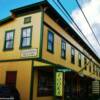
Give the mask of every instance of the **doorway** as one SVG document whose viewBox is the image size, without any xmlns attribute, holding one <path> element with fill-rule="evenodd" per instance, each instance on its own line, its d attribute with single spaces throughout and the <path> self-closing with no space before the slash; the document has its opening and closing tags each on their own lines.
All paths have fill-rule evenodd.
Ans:
<svg viewBox="0 0 100 100">
<path fill-rule="evenodd" d="M 6 85 L 8 86 L 12 86 L 16 87 L 16 83 L 17 75 L 17 71 L 7 71 L 6 74 Z"/>
</svg>

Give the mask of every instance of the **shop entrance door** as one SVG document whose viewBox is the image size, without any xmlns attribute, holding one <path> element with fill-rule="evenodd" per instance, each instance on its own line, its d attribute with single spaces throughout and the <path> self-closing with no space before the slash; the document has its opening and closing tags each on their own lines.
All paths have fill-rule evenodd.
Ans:
<svg viewBox="0 0 100 100">
<path fill-rule="evenodd" d="M 16 80 L 17 72 L 15 71 L 7 71 L 6 76 L 6 85 L 11 86 L 16 86 Z"/>
</svg>

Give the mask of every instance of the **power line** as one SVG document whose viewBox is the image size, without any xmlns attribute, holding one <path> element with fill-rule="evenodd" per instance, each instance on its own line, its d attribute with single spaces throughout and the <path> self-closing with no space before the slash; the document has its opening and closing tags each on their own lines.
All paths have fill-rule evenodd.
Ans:
<svg viewBox="0 0 100 100">
<path fill-rule="evenodd" d="M 65 16 L 66 17 L 66 19 L 67 17 L 72 24 L 72 20 L 69 18 L 68 14 L 67 16 L 66 14 L 59 6 L 55 1 L 56 0 L 52 0 L 56 5 L 62 12 Z M 78 31 L 80 30 L 75 29 Z M 74 23 L 75 27 L 77 26 L 75 25 Z"/>
<path fill-rule="evenodd" d="M 64 11 L 68 16 L 77 28 L 79 31 L 80 32 L 81 32 L 84 37 L 90 45 L 95 52 L 97 52 L 95 50 L 86 37 L 81 30 L 73 19 L 70 15 L 69 13 L 63 6 L 59 0 L 57 0 L 59 4 L 59 5 L 55 2 L 55 0 L 52 1 L 57 5 L 57 7 L 61 9 L 60 7 L 58 6 L 60 5 Z M 61 11 L 62 11 L 63 10 L 61 10 Z M 64 13 L 64 15 L 65 15 L 65 14 Z"/>
<path fill-rule="evenodd" d="M 81 5 L 79 4 L 78 0 L 75 0 L 82 13 L 87 23 L 93 34 L 100 48 L 100 43 L 97 38 L 94 31 L 91 26 L 83 10 L 82 9 Z"/>
<path fill-rule="evenodd" d="M 62 12 L 65 16 L 66 17 L 70 20 L 70 19 L 65 13 L 58 5 L 55 1 L 56 0 L 52 0 L 56 5 Z"/>
</svg>

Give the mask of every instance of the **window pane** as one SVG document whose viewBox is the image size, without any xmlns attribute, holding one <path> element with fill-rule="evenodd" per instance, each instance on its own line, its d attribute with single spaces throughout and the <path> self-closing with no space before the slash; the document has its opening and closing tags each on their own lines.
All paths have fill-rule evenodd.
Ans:
<svg viewBox="0 0 100 100">
<path fill-rule="evenodd" d="M 51 52 L 53 48 L 52 46 L 52 43 L 50 42 L 48 42 L 48 48 Z"/>
<path fill-rule="evenodd" d="M 75 51 L 73 47 L 71 50 L 71 63 L 73 63 L 74 65 L 75 61 Z"/>
<path fill-rule="evenodd" d="M 6 48 L 12 48 L 13 44 L 13 41 L 7 41 L 6 44 Z"/>
<path fill-rule="evenodd" d="M 62 42 L 62 47 L 65 51 L 66 47 L 66 43 L 64 42 Z"/>
<path fill-rule="evenodd" d="M 66 57 L 66 43 L 63 39 L 61 42 L 61 57 L 65 59 Z"/>
<path fill-rule="evenodd" d="M 27 32 L 25 28 L 23 31 L 23 37 L 27 37 Z"/>
<path fill-rule="evenodd" d="M 75 59 L 73 55 L 71 58 L 71 62 L 74 64 L 75 63 Z"/>
<path fill-rule="evenodd" d="M 22 31 L 22 42 L 21 46 L 24 47 L 32 45 L 31 44 L 30 40 L 31 42 L 31 27 L 27 27 L 29 28 L 24 28 Z"/>
<path fill-rule="evenodd" d="M 10 40 L 13 39 L 13 32 L 8 32 L 6 35 L 6 40 Z"/>
<path fill-rule="evenodd" d="M 23 38 L 22 46 L 29 46 L 30 44 L 30 38 Z"/>
<path fill-rule="evenodd" d="M 23 37 L 30 37 L 31 33 L 31 29 L 29 28 L 25 29 L 23 29 Z"/>
<path fill-rule="evenodd" d="M 62 50 L 62 57 L 66 58 L 65 57 L 65 52 L 66 51 Z"/>
<path fill-rule="evenodd" d="M 53 45 L 54 47 L 54 35 L 53 37 L 54 34 L 53 33 L 49 31 L 48 34 L 48 46 L 47 47 L 48 51 L 53 52 L 53 47 L 54 49 Z"/>
<path fill-rule="evenodd" d="M 75 51 L 72 47 L 72 55 L 75 55 Z"/>
<path fill-rule="evenodd" d="M 53 42 L 53 33 L 49 32 L 48 36 L 48 40 L 52 42 Z"/>
<path fill-rule="evenodd" d="M 27 37 L 29 37 L 31 32 L 31 28 L 27 28 Z"/>
<path fill-rule="evenodd" d="M 81 54 L 79 52 L 79 61 L 81 58 Z"/>
<path fill-rule="evenodd" d="M 79 53 L 79 65 L 81 68 L 81 53 Z"/>
</svg>

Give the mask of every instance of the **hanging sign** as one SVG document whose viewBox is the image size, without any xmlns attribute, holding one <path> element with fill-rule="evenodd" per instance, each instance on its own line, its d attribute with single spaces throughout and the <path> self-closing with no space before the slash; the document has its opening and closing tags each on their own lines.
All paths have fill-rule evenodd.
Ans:
<svg viewBox="0 0 100 100">
<path fill-rule="evenodd" d="M 61 72 L 56 72 L 56 96 L 62 96 L 63 94 L 63 73 Z"/>
<path fill-rule="evenodd" d="M 30 50 L 25 50 L 21 51 L 21 57 L 36 57 L 38 53 L 38 49 L 28 49 Z"/>
</svg>

